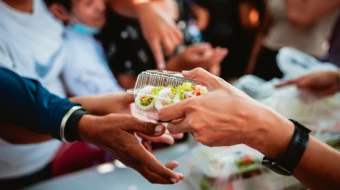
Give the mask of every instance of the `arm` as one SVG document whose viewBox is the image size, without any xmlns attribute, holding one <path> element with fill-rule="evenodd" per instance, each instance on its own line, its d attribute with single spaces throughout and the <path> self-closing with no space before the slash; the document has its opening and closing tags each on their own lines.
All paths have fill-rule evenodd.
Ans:
<svg viewBox="0 0 340 190">
<path fill-rule="evenodd" d="M 163 70 L 165 66 L 164 54 L 168 56 L 172 55 L 176 47 L 181 43 L 183 39 L 183 35 L 177 26 L 174 20 L 169 13 L 164 11 L 157 3 L 151 3 L 150 0 L 110 0 L 111 8 L 119 14 L 133 18 L 137 18 L 140 24 L 144 37 L 148 44 L 154 56 L 157 66 L 157 68 Z"/>
<path fill-rule="evenodd" d="M 329 0 L 326 2 L 318 0 L 285 0 L 286 10 L 289 19 L 293 24 L 304 26 L 312 24 L 316 22 L 322 18 L 328 15 L 334 11 L 339 8 L 340 2 L 340 0 Z"/>
<path fill-rule="evenodd" d="M 77 105 L 66 99 L 61 99 L 56 96 L 51 94 L 45 89 L 37 81 L 23 78 L 13 72 L 6 69 L 0 69 L 0 84 L 1 94 L 0 103 L 1 107 L 0 114 L 0 120 L 8 122 L 39 133 L 49 134 L 55 138 L 60 139 L 60 124 L 62 119 L 69 109 Z"/>
<path fill-rule="evenodd" d="M 174 134 L 186 132 L 191 132 L 196 140 L 208 146 L 228 146 L 238 144 L 245 144 L 261 152 L 267 157 L 273 159 L 281 158 L 288 146 L 294 133 L 294 124 L 290 121 L 274 111 L 266 107 L 232 86 L 220 78 L 216 77 L 201 69 L 196 69 L 182 74 L 186 77 L 192 79 L 210 89 L 208 93 L 198 97 L 188 99 L 172 105 L 164 107 L 159 111 L 159 119 L 165 121 L 174 120 L 168 124 L 168 130 Z M 314 189 L 338 189 L 340 186 L 340 153 L 336 151 L 312 137 L 311 138 L 304 153 L 293 173 L 296 178 L 309 188 Z M 180 120 L 177 118 L 185 118 Z"/>
<path fill-rule="evenodd" d="M 150 153 L 141 145 L 135 135 L 135 131 L 144 135 L 157 137 L 162 135 L 166 130 L 164 126 L 153 123 L 145 122 L 139 120 L 130 115 L 124 115 L 112 114 L 104 116 L 98 116 L 86 115 L 82 112 L 74 111 L 77 107 L 67 99 L 62 99 L 51 94 L 40 85 L 38 81 L 23 78 L 11 71 L 0 68 L 0 87 L 1 91 L 0 104 L 0 122 L 10 122 L 14 124 L 38 133 L 49 134 L 55 138 L 69 141 L 82 140 L 96 145 L 108 151 L 125 164 L 135 169 L 151 182 L 155 183 L 170 184 L 176 183 L 183 179 L 183 175 L 174 173 L 172 170 L 177 166 L 177 163 L 172 162 L 164 166 Z M 13 135 L 23 135 L 17 132 Z"/>
<path fill-rule="evenodd" d="M 289 85 L 295 85 L 301 90 L 307 91 L 318 97 L 323 97 L 332 95 L 336 93 L 340 90 L 340 70 L 338 71 L 327 71 L 312 73 L 308 75 L 303 76 L 299 78 L 288 80 L 281 83 L 277 85 L 278 88 L 283 87 Z"/>
</svg>

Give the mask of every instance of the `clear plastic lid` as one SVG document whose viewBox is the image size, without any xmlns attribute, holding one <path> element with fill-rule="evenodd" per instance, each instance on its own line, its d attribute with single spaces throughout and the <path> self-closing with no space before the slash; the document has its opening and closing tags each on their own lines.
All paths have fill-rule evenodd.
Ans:
<svg viewBox="0 0 340 190">
<path fill-rule="evenodd" d="M 135 104 L 138 110 L 151 113 L 156 113 L 164 106 L 172 104 L 188 98 L 200 95 L 208 92 L 207 88 L 203 86 L 199 85 L 194 81 L 183 77 L 181 73 L 166 71 L 147 70 L 139 74 L 136 83 L 135 88 L 126 91 L 135 95 Z"/>
</svg>

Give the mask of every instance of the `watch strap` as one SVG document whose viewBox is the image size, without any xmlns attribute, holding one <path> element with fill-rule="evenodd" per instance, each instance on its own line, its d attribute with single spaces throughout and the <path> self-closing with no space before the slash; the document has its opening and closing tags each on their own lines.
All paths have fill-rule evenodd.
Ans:
<svg viewBox="0 0 340 190">
<path fill-rule="evenodd" d="M 293 136 L 288 147 L 282 157 L 274 160 L 271 160 L 265 157 L 263 160 L 262 164 L 265 166 L 282 175 L 292 175 L 295 169 L 302 157 L 308 145 L 309 137 L 310 130 L 299 123 L 293 120 L 289 120 L 294 123 L 295 128 Z"/>
</svg>

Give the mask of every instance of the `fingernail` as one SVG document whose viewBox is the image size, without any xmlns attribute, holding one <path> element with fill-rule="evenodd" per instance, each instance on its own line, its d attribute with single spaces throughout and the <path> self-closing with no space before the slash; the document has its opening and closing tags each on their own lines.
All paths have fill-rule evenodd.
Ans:
<svg viewBox="0 0 340 190">
<path fill-rule="evenodd" d="M 184 70 L 183 69 L 182 74 L 188 74 L 190 72 L 186 70 Z"/>
<path fill-rule="evenodd" d="M 155 129 L 155 134 L 158 134 L 163 132 L 163 128 L 165 128 L 161 125 L 158 125 Z"/>
<path fill-rule="evenodd" d="M 169 179 L 174 183 L 177 183 L 178 182 L 177 179 L 173 178 Z"/>
<path fill-rule="evenodd" d="M 165 63 L 161 62 L 160 64 L 159 62 L 159 68 L 160 70 L 164 70 L 165 68 Z"/>
</svg>

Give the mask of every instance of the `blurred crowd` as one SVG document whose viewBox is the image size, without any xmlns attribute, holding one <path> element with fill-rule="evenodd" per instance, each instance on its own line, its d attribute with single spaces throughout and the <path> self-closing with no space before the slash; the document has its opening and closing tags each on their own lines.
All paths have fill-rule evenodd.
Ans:
<svg viewBox="0 0 340 190">
<path fill-rule="evenodd" d="M 323 62 L 330 62 L 340 67 L 340 34 L 339 0 L 316 0 L 180 0 L 0 0 L 0 67 L 4 67 L 17 73 L 21 76 L 36 79 L 52 93 L 64 98 L 69 97 L 101 95 L 111 93 L 121 93 L 134 87 L 137 77 L 142 71 L 155 69 L 181 72 L 200 67 L 228 81 L 232 81 L 246 74 L 252 74 L 266 80 L 284 77 L 278 66 L 276 57 L 281 47 L 292 47 L 310 55 Z M 67 144 L 33 132 L 3 127 L 1 131 L 0 148 L 0 183 L 7 189 L 16 189 L 58 176 L 73 172 L 116 159 L 108 153 L 94 146 L 81 142 Z M 132 102 L 121 97 L 122 107 L 116 109 L 120 112 Z M 1 121 L 0 125 L 12 125 Z M 13 136 L 14 132 L 21 135 Z"/>
</svg>

